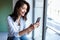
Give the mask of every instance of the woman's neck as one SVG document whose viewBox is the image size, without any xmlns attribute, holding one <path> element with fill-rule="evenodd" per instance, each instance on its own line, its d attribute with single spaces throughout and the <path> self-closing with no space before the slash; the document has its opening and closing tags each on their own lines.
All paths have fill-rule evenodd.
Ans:
<svg viewBox="0 0 60 40">
<path fill-rule="evenodd" d="M 19 15 L 18 18 L 19 20 L 21 17 L 21 15 Z"/>
<path fill-rule="evenodd" d="M 16 19 L 17 23 L 20 21 L 21 16 L 18 16 L 17 21 Z"/>
</svg>

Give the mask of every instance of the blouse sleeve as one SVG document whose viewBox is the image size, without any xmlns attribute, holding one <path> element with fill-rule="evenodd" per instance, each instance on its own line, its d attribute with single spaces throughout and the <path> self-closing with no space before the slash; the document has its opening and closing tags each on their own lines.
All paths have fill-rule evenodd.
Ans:
<svg viewBox="0 0 60 40">
<path fill-rule="evenodd" d="M 10 33 L 14 35 L 15 37 L 19 36 L 19 31 L 18 30 L 17 23 L 13 21 L 11 17 L 9 15 L 7 19 L 8 23 L 8 26 Z"/>
</svg>

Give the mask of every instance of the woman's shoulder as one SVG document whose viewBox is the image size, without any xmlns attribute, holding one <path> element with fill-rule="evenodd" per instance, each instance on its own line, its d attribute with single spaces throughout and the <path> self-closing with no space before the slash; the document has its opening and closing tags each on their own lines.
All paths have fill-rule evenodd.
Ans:
<svg viewBox="0 0 60 40">
<path fill-rule="evenodd" d="M 7 20 L 9 20 L 13 21 L 11 16 L 9 16 L 8 15 Z"/>
<path fill-rule="evenodd" d="M 11 16 L 8 16 L 7 19 L 11 19 Z"/>
</svg>

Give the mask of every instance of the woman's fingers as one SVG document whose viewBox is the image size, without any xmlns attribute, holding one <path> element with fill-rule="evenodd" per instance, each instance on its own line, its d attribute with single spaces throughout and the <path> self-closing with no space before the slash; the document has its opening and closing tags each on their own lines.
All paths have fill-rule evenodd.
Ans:
<svg viewBox="0 0 60 40">
<path fill-rule="evenodd" d="M 38 22 L 36 23 L 37 27 L 40 26 L 40 22 Z"/>
<path fill-rule="evenodd" d="M 36 28 L 40 26 L 40 22 L 38 22 L 34 24 L 34 28 Z"/>
</svg>

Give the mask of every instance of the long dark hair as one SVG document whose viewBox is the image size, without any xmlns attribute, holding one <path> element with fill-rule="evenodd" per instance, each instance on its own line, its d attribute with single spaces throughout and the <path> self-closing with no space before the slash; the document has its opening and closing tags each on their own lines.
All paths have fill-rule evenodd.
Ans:
<svg viewBox="0 0 60 40">
<path fill-rule="evenodd" d="M 24 5 L 25 3 L 27 6 L 27 11 L 23 17 L 24 20 L 27 20 L 27 17 L 26 16 L 29 11 L 30 8 L 29 3 L 23 0 L 20 0 L 16 2 L 13 13 L 11 14 L 10 15 L 15 22 L 18 17 L 17 9 L 18 9 Z"/>
</svg>

